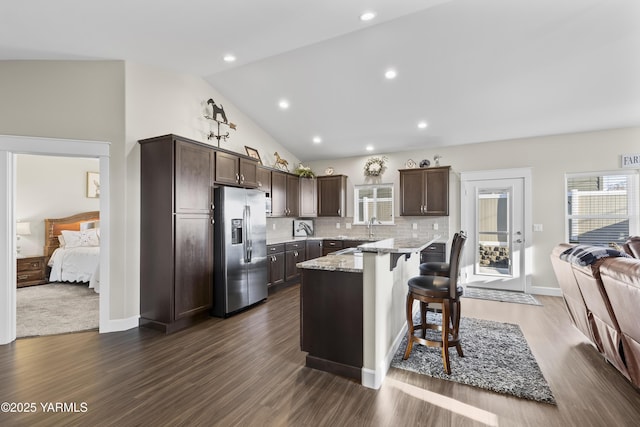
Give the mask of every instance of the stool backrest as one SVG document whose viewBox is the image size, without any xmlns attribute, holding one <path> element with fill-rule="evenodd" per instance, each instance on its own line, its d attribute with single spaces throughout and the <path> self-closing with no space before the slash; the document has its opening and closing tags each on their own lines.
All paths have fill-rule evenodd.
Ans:
<svg viewBox="0 0 640 427">
<path fill-rule="evenodd" d="M 463 230 L 454 235 L 451 248 L 449 266 L 449 275 L 450 283 L 449 290 L 451 298 L 455 298 L 457 285 L 460 272 L 461 257 L 464 245 L 467 237 Z"/>
</svg>

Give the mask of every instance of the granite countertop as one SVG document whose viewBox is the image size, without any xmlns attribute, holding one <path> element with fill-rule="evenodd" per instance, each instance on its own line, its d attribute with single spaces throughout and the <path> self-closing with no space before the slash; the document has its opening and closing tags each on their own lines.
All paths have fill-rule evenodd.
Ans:
<svg viewBox="0 0 640 427">
<path fill-rule="evenodd" d="M 402 254 L 419 252 L 439 239 L 441 237 L 437 235 L 434 239 L 426 241 L 421 239 L 391 238 L 360 245 L 357 249 L 362 253 L 338 254 L 340 255 L 331 254 L 296 264 L 297 268 L 333 271 L 356 272 L 362 272 L 363 266 L 363 256 L 362 252 L 373 253 L 379 253 Z"/>
<path fill-rule="evenodd" d="M 343 240 L 366 241 L 377 242 L 379 238 L 358 237 L 346 236 L 309 236 L 307 237 L 288 237 L 282 238 L 267 239 L 267 245 L 279 244 L 289 242 L 303 241 L 310 240 Z"/>
<path fill-rule="evenodd" d="M 317 270 L 334 271 L 349 272 L 362 273 L 363 267 L 363 261 L 362 256 L 350 254 L 346 254 L 344 255 L 329 255 L 313 259 L 296 264 L 297 268 Z"/>
<path fill-rule="evenodd" d="M 436 236 L 432 239 L 427 241 L 423 239 L 405 238 L 391 238 L 377 241 L 372 243 L 368 243 L 357 246 L 363 252 L 386 253 L 408 253 L 419 252 L 430 245 L 439 240 L 440 236 Z"/>
</svg>

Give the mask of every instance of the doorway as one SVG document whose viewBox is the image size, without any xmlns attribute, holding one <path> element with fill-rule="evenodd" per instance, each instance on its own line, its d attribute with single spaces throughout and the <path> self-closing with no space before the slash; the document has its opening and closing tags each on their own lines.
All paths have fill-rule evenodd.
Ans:
<svg viewBox="0 0 640 427">
<path fill-rule="evenodd" d="M 15 194 L 16 187 L 15 166 L 15 154 L 55 155 L 73 157 L 90 157 L 99 159 L 99 169 L 102 180 L 100 202 L 101 231 L 100 278 L 101 288 L 99 308 L 100 314 L 99 324 L 101 332 L 109 330 L 109 314 L 110 310 L 109 297 L 110 292 L 109 280 L 110 262 L 109 251 L 110 221 L 109 208 L 110 204 L 109 193 L 109 144 L 105 142 L 52 139 L 48 138 L 9 136 L 0 135 L 0 243 L 0 270 L 0 345 L 10 343 L 16 339 L 16 241 L 14 237 L 16 233 Z"/>
<path fill-rule="evenodd" d="M 525 169 L 461 173 L 462 190 L 461 195 L 461 223 L 467 234 L 468 241 L 466 247 L 463 274 L 467 286 L 492 289 L 525 292 L 528 288 L 528 269 L 530 253 L 527 249 L 530 238 L 527 225 L 529 220 L 530 205 L 526 202 L 531 198 L 527 189 L 530 184 L 530 169 Z"/>
</svg>

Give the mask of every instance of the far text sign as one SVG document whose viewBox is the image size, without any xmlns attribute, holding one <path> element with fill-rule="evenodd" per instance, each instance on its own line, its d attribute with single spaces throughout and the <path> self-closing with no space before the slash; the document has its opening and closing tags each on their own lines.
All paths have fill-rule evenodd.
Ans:
<svg viewBox="0 0 640 427">
<path fill-rule="evenodd" d="M 626 155 L 622 155 L 622 167 L 625 168 L 640 168 L 640 154 L 628 154 Z"/>
</svg>

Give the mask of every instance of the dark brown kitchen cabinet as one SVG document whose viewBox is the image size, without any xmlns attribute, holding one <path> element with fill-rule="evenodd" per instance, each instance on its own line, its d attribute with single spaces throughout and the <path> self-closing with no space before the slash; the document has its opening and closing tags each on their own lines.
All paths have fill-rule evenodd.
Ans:
<svg viewBox="0 0 640 427">
<path fill-rule="evenodd" d="M 299 184 L 300 206 L 299 217 L 317 217 L 317 180 L 313 178 L 300 178 Z"/>
<path fill-rule="evenodd" d="M 294 217 L 298 217 L 299 207 L 299 176 L 276 171 L 272 171 L 271 180 L 272 217 L 283 217 L 287 216 Z"/>
<path fill-rule="evenodd" d="M 317 258 L 323 256 L 322 250 L 323 246 L 323 240 L 306 240 L 306 259 L 308 260 Z"/>
<path fill-rule="evenodd" d="M 299 182 L 300 178 L 296 175 L 287 174 L 287 186 L 286 190 L 287 208 L 287 216 L 296 217 L 299 215 L 299 203 L 300 197 L 299 193 L 300 191 Z"/>
<path fill-rule="evenodd" d="M 323 256 L 325 256 L 332 252 L 334 252 L 343 249 L 344 240 L 334 240 L 324 239 L 323 242 L 322 252 Z"/>
<path fill-rule="evenodd" d="M 285 281 L 288 282 L 298 281 L 300 275 L 296 264 L 306 260 L 306 254 L 305 252 L 306 246 L 305 242 L 287 242 L 285 245 Z"/>
<path fill-rule="evenodd" d="M 218 184 L 238 186 L 250 188 L 254 188 L 258 187 L 258 165 L 257 161 L 249 158 L 226 152 L 216 151 L 216 167 L 215 182 Z"/>
<path fill-rule="evenodd" d="M 421 251 L 420 258 L 420 263 L 431 262 L 445 262 L 446 258 L 445 249 L 446 246 L 445 243 L 433 243 Z"/>
<path fill-rule="evenodd" d="M 400 214 L 404 216 L 449 216 L 449 175 L 450 167 L 446 167 L 440 167 L 400 170 Z"/>
<path fill-rule="evenodd" d="M 213 249 L 214 234 L 213 227 L 213 186 L 215 174 L 215 150 L 207 145 L 173 135 L 141 140 L 141 214 L 140 251 L 140 325 L 151 327 L 170 333 L 188 326 L 200 318 L 208 318 L 208 311 L 212 304 L 213 270 L 214 266 Z"/>
<path fill-rule="evenodd" d="M 258 189 L 266 193 L 271 193 L 271 170 L 265 167 L 261 166 L 257 166 L 257 189 Z"/>
<path fill-rule="evenodd" d="M 268 287 L 280 285 L 285 282 L 285 249 L 284 244 L 267 245 L 267 258 L 268 280 Z"/>
<path fill-rule="evenodd" d="M 318 199 L 317 214 L 318 217 L 346 217 L 346 188 L 347 176 L 343 175 L 333 175 L 331 176 L 322 176 L 317 178 L 317 201 Z"/>
</svg>

